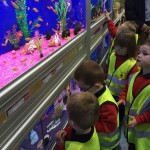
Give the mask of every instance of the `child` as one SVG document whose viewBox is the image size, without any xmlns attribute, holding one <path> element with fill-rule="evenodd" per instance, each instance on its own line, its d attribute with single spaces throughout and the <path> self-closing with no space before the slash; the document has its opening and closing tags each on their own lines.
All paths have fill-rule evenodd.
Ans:
<svg viewBox="0 0 150 150">
<path fill-rule="evenodd" d="M 118 132 L 119 122 L 118 107 L 109 90 L 105 85 L 104 87 L 104 73 L 102 69 L 96 62 L 89 60 L 88 60 L 79 65 L 78 68 L 75 70 L 74 77 L 77 83 L 81 90 L 82 91 L 88 91 L 94 94 L 98 98 L 99 106 L 99 119 L 96 123 L 95 125 L 97 133 L 98 133 L 100 142 L 101 150 L 108 149 L 106 150 L 111 150 L 116 148 L 119 144 L 119 130 Z"/>
<path fill-rule="evenodd" d="M 99 107 L 97 99 L 93 94 L 86 92 L 80 92 L 82 93 L 77 93 L 70 96 L 67 101 L 67 110 L 69 119 L 69 123 L 71 127 L 65 128 L 65 129 L 58 132 L 57 131 L 56 137 L 57 143 L 56 150 L 99 150 L 100 148 L 100 146 L 98 136 L 94 127 L 95 122 L 98 120 L 98 113 Z"/>
<path fill-rule="evenodd" d="M 129 143 L 129 150 L 149 150 L 150 148 L 150 35 L 139 48 L 139 53 L 137 57 L 137 63 L 142 69 L 138 72 L 130 76 L 130 78 L 126 87 L 122 93 L 121 92 L 119 100 L 118 105 L 120 105 L 126 103 L 125 115 L 127 127 L 126 130 L 126 136 Z"/>
<path fill-rule="evenodd" d="M 115 99 L 117 101 L 118 101 L 118 97 L 121 91 L 124 89 L 126 81 L 128 80 L 129 75 L 130 75 L 138 71 L 138 67 L 136 64 L 135 55 L 136 57 L 136 45 L 135 34 L 129 31 L 130 30 L 125 30 L 125 31 L 117 35 L 117 36 L 114 43 L 115 45 L 115 52 L 113 52 L 110 56 L 108 67 L 107 69 L 106 67 L 106 73 L 107 77 L 106 79 L 106 83 L 111 93 Z M 120 123 L 124 117 L 124 106 L 122 105 L 119 110 L 120 119 Z"/>
</svg>

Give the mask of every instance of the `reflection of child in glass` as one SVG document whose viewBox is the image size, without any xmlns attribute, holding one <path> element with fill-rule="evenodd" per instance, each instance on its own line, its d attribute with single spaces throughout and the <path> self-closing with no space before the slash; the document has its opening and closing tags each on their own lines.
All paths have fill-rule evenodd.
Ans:
<svg viewBox="0 0 150 150">
<path fill-rule="evenodd" d="M 88 91 L 94 94 L 98 98 L 99 106 L 99 120 L 95 123 L 96 130 L 99 136 L 100 144 L 102 150 L 104 149 L 111 150 L 115 148 L 119 145 L 119 132 L 118 127 L 119 129 L 119 116 L 117 104 L 111 94 L 108 88 L 104 84 L 104 73 L 102 69 L 96 62 L 89 60 L 88 60 L 79 65 L 74 74 L 74 77 L 81 91 Z"/>
<path fill-rule="evenodd" d="M 129 150 L 149 150 L 150 148 L 150 34 L 149 36 L 139 48 L 139 52 L 137 58 L 137 65 L 139 65 L 142 69 L 142 70 L 134 74 L 129 77 L 129 80 L 124 90 L 120 95 L 120 98 L 118 102 L 118 105 L 125 104 L 126 102 L 125 115 L 127 127 L 126 125 L 126 135 L 129 145 Z"/>
<path fill-rule="evenodd" d="M 58 131 L 56 134 L 56 139 L 57 143 L 56 150 L 99 150 L 100 148 L 98 136 L 94 127 L 94 125 L 96 121 L 98 118 L 98 113 L 99 107 L 97 99 L 93 94 L 86 92 L 80 92 L 82 93 L 77 93 L 70 96 L 67 101 L 67 110 L 69 119 L 69 123 L 71 127 L 67 127 L 63 130 Z"/>
</svg>

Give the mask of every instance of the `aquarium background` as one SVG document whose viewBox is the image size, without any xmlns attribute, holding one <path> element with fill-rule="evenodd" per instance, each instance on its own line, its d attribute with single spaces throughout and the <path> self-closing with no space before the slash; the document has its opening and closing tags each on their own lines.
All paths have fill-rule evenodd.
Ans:
<svg viewBox="0 0 150 150">
<path fill-rule="evenodd" d="M 18 19 L 20 20 L 24 19 L 23 24 L 28 30 L 30 34 L 29 37 L 33 37 L 34 33 L 35 30 L 39 30 L 40 34 L 46 34 L 46 32 L 50 32 L 52 36 L 54 33 L 52 29 L 53 27 L 56 31 L 59 27 L 58 26 L 58 16 L 55 12 L 55 8 L 54 5 L 59 1 L 57 0 L 11 0 L 13 1 L 7 0 L 0 0 L 0 50 L 0 54 L 3 54 L 10 51 L 14 49 L 13 45 L 8 42 L 9 43 L 5 46 L 1 46 L 3 45 L 1 44 L 5 42 L 5 38 L 6 32 L 11 30 L 13 25 L 17 25 L 17 31 L 21 30 L 19 28 Z M 70 5 L 70 6 L 67 13 L 67 28 L 74 28 L 76 24 L 80 23 L 84 29 L 86 24 L 85 19 L 86 21 L 85 10 L 85 4 L 86 0 L 66 0 L 64 1 L 69 1 Z M 16 12 L 18 4 L 21 5 L 21 9 L 23 13 L 18 15 Z M 23 46 L 26 42 L 25 40 L 25 36 L 24 35 L 21 39 L 19 46 Z M 37 28 L 36 26 L 34 28 L 34 23 L 36 25 L 38 24 Z M 38 18 L 42 18 L 39 21 Z"/>
</svg>

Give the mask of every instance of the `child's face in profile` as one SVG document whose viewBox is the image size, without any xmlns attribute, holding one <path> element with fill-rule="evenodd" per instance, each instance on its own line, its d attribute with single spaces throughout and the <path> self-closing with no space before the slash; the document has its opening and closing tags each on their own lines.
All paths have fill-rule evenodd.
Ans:
<svg viewBox="0 0 150 150">
<path fill-rule="evenodd" d="M 80 91 L 84 92 L 88 92 L 87 91 L 94 94 L 96 91 L 94 84 L 93 86 L 87 85 L 83 82 L 81 81 L 76 81 L 76 82 L 78 85 L 80 89 Z"/>
<path fill-rule="evenodd" d="M 137 57 L 137 65 L 138 65 L 143 68 L 146 69 L 150 69 L 150 46 L 148 45 L 142 45 L 139 50 L 139 53 Z"/>
<path fill-rule="evenodd" d="M 123 47 L 119 46 L 121 45 L 116 45 L 115 47 L 115 51 L 117 55 L 124 56 L 128 55 L 127 54 L 127 48 Z"/>
</svg>

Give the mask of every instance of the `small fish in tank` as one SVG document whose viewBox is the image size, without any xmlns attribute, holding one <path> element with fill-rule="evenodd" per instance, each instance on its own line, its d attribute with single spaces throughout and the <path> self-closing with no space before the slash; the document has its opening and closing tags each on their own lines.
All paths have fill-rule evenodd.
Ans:
<svg viewBox="0 0 150 150">
<path fill-rule="evenodd" d="M 0 0 L 0 2 L 2 2 L 4 6 L 8 7 L 9 6 L 7 2 L 7 0 Z"/>
</svg>

